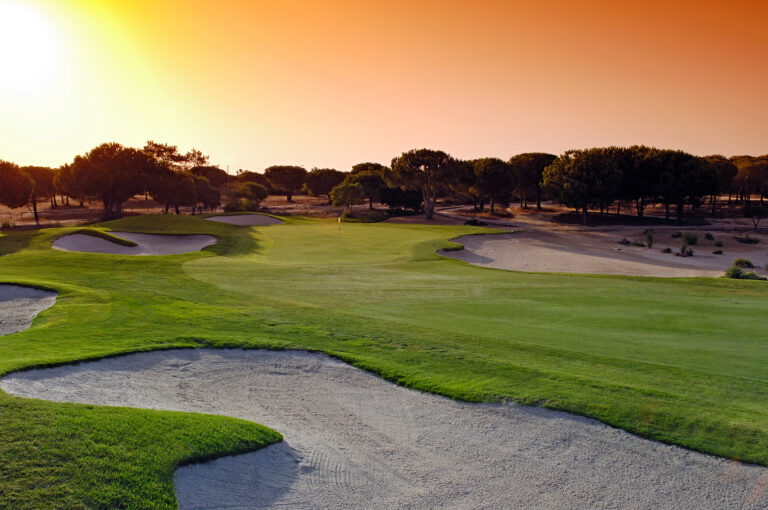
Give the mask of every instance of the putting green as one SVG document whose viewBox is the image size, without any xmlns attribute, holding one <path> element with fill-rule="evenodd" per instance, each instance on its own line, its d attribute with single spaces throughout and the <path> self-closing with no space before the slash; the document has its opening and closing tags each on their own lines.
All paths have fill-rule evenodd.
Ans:
<svg viewBox="0 0 768 510">
<path fill-rule="evenodd" d="M 768 343 L 764 318 L 768 309 L 768 287 L 762 282 L 715 279 L 669 279 L 517 273 L 480 268 L 439 256 L 435 250 L 449 245 L 448 238 L 486 231 L 477 227 L 380 224 L 338 224 L 320 220 L 294 219 L 266 228 L 244 228 L 187 217 L 132 217 L 106 225 L 117 231 L 215 235 L 220 242 L 199 253 L 145 258 L 55 252 L 49 243 L 68 229 L 10 234 L 0 238 L 0 281 L 40 285 L 60 292 L 56 306 L 42 313 L 29 331 L 0 338 L 0 372 L 139 350 L 197 346 L 299 348 L 322 350 L 405 385 L 472 401 L 510 399 L 589 415 L 629 431 L 719 455 L 768 464 Z M 224 418 L 59 404 L 0 397 L 0 506 L 47 506 L 61 497 L 108 506 L 173 505 L 172 472 L 182 460 L 251 449 L 278 439 L 277 435 L 254 424 Z"/>
</svg>

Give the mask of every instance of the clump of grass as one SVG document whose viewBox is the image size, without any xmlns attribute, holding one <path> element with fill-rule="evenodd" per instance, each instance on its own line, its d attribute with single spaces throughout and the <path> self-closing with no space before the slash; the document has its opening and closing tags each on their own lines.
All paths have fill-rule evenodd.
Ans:
<svg viewBox="0 0 768 510">
<path fill-rule="evenodd" d="M 628 239 L 624 238 L 620 241 L 619 240 L 619 244 L 626 246 L 630 245 L 631 243 Z"/>
<path fill-rule="evenodd" d="M 723 247 L 723 241 L 719 240 L 718 240 L 714 242 L 714 246 L 717 247 Z"/>
<path fill-rule="evenodd" d="M 690 233 L 685 233 L 684 236 L 684 240 L 686 245 L 691 246 L 696 245 L 698 241 L 698 237 L 696 234 Z"/>
<path fill-rule="evenodd" d="M 672 249 L 669 247 L 667 247 L 662 250 L 663 253 L 672 253 Z"/>
<path fill-rule="evenodd" d="M 749 271 L 745 271 L 741 268 L 734 265 L 734 266 L 729 267 L 725 274 L 725 277 L 734 279 L 755 280 L 766 280 L 766 278 L 760 276 L 753 272 Z"/>
<path fill-rule="evenodd" d="M 682 257 L 690 257 L 694 256 L 694 251 L 690 247 L 685 244 L 683 244 L 680 249 L 680 251 L 675 255 Z"/>
<path fill-rule="evenodd" d="M 646 247 L 646 245 L 644 242 L 636 241 L 632 243 L 634 245 L 632 246 L 641 247 Z"/>
<path fill-rule="evenodd" d="M 682 233 L 679 231 L 675 232 L 674 232 L 671 237 L 674 238 L 678 238 L 682 237 Z"/>
<path fill-rule="evenodd" d="M 736 267 L 743 268 L 753 268 L 755 267 L 753 263 L 748 259 L 744 258 L 737 258 L 733 263 L 732 265 Z"/>
<path fill-rule="evenodd" d="M 711 253 L 718 255 L 724 254 L 723 253 L 723 251 L 719 249 L 717 250 L 715 250 Z"/>
<path fill-rule="evenodd" d="M 705 233 L 705 239 L 710 240 L 708 241 L 712 241 L 714 240 L 714 236 L 710 233 Z"/>
<path fill-rule="evenodd" d="M 486 226 L 487 224 L 486 222 L 479 220 L 475 218 L 465 221 L 464 225 L 477 226 Z"/>
</svg>

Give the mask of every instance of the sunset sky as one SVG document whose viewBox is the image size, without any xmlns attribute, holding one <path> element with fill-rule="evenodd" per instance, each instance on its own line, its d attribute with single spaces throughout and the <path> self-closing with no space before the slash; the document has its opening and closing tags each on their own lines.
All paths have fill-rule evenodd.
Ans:
<svg viewBox="0 0 768 510">
<path fill-rule="evenodd" d="M 0 0 L 0 158 L 22 164 L 59 165 L 107 140 L 140 147 L 149 139 L 200 149 L 224 168 L 262 170 L 273 163 L 345 169 L 360 161 L 388 162 L 403 151 L 419 147 L 442 149 L 458 157 L 509 156 L 530 151 L 560 152 L 590 146 L 643 144 L 682 149 L 698 154 L 768 154 L 768 6 L 760 1 L 604 1 L 328 1 Z"/>
</svg>

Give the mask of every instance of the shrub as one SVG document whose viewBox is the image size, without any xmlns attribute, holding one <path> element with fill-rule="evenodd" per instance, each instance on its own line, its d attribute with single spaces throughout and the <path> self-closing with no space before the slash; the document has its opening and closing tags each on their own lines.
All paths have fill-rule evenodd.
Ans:
<svg viewBox="0 0 768 510">
<path fill-rule="evenodd" d="M 719 249 L 717 250 L 715 250 L 711 253 L 718 255 L 724 254 L 723 253 L 723 251 Z"/>
<path fill-rule="evenodd" d="M 653 230 L 649 229 L 645 229 L 644 234 L 646 239 L 646 243 L 645 243 L 648 249 L 652 249 L 654 242 L 654 234 Z"/>
<path fill-rule="evenodd" d="M 714 240 L 714 236 L 710 233 L 705 233 L 705 239 L 712 241 Z"/>
<path fill-rule="evenodd" d="M 624 238 L 618 243 L 627 246 L 631 244 L 631 243 L 628 239 Z"/>
<path fill-rule="evenodd" d="M 738 279 L 755 280 L 766 280 L 766 278 L 760 276 L 753 272 L 747 272 L 740 268 L 736 266 L 730 266 L 724 275 L 728 278 Z"/>
<path fill-rule="evenodd" d="M 667 247 L 662 250 L 663 253 L 672 253 L 672 249 L 668 247 Z"/>
<path fill-rule="evenodd" d="M 755 267 L 753 263 L 749 260 L 744 258 L 737 258 L 733 263 L 732 265 L 736 267 L 743 268 L 753 268 Z"/>
<path fill-rule="evenodd" d="M 348 213 L 343 214 L 344 219 L 349 222 L 372 223 L 380 222 L 386 220 L 389 216 L 386 212 L 382 211 L 368 210 L 361 212 Z"/>
<path fill-rule="evenodd" d="M 715 241 L 714 244 L 715 247 L 723 247 L 723 242 L 719 240 L 717 241 Z"/>
<path fill-rule="evenodd" d="M 680 249 L 679 253 L 675 254 L 678 256 L 685 257 L 690 257 L 694 255 L 694 251 L 689 247 L 685 244 L 683 244 Z"/>
<path fill-rule="evenodd" d="M 698 240 L 698 236 L 696 234 L 690 233 L 686 233 L 685 232 L 684 237 L 685 244 L 689 246 L 696 245 Z"/>
<path fill-rule="evenodd" d="M 243 212 L 254 211 L 258 209 L 258 204 L 243 198 L 231 200 L 225 204 L 224 203 L 223 210 L 226 212 Z"/>
<path fill-rule="evenodd" d="M 479 226 L 485 226 L 488 224 L 475 218 L 469 220 L 465 221 L 464 225 Z"/>
<path fill-rule="evenodd" d="M 674 238 L 678 238 L 682 237 L 682 233 L 680 231 L 676 231 L 678 232 L 673 233 L 671 237 Z"/>
<path fill-rule="evenodd" d="M 741 243 L 748 244 L 757 244 L 760 242 L 759 239 L 753 238 L 747 234 L 743 237 L 735 237 L 736 240 Z"/>
<path fill-rule="evenodd" d="M 642 242 L 638 241 L 632 242 L 633 246 L 642 247 L 646 247 L 646 244 Z"/>
</svg>

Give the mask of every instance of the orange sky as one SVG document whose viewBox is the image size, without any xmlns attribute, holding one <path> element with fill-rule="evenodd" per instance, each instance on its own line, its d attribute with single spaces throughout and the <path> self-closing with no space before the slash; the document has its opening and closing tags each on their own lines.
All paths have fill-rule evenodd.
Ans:
<svg viewBox="0 0 768 510">
<path fill-rule="evenodd" d="M 639 143 L 686 150 L 698 154 L 768 153 L 768 31 L 766 2 L 582 1 L 326 1 L 0 0 L 0 158 L 23 164 L 59 165 L 107 140 L 140 147 L 148 139 L 199 148 L 224 167 L 261 170 L 272 163 L 348 169 L 353 163 L 370 160 L 386 163 L 403 151 L 415 147 L 440 148 L 458 157 L 508 156 L 525 151 L 561 152 L 570 148 Z"/>
</svg>

